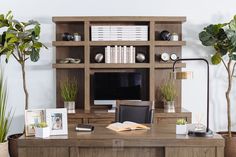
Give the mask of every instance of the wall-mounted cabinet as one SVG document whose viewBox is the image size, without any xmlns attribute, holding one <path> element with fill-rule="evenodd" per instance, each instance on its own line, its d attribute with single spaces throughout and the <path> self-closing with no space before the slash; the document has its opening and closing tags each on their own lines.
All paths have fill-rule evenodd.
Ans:
<svg viewBox="0 0 236 157">
<path fill-rule="evenodd" d="M 160 59 L 161 53 L 166 53 L 170 55 L 174 53 L 178 57 L 182 57 L 182 47 L 187 43 L 182 40 L 182 23 L 186 21 L 186 17 L 53 17 L 53 21 L 56 25 L 56 40 L 52 42 L 56 49 L 56 59 L 53 66 L 56 70 L 57 98 L 57 107 L 63 107 L 63 102 L 60 93 L 59 85 L 61 80 L 66 79 L 71 79 L 75 78 L 78 80 L 79 88 L 78 97 L 76 101 L 76 108 L 86 111 L 96 108 L 93 103 L 93 82 L 92 80 L 94 72 L 128 72 L 132 71 L 141 73 L 143 78 L 144 93 L 141 99 L 146 100 L 155 101 L 156 108 L 162 108 L 161 98 L 159 93 L 159 87 L 169 76 L 173 61 L 171 60 L 165 62 Z M 131 63 L 122 60 L 122 61 L 107 63 L 105 59 L 107 46 L 120 48 L 122 54 L 124 51 L 124 47 L 135 47 L 135 54 L 133 62 Z M 178 34 L 178 41 L 166 41 L 160 40 L 159 33 L 164 30 L 168 30 L 169 32 Z M 81 36 L 81 41 L 63 41 L 63 33 L 68 33 L 73 34 L 78 32 Z M 179 81 L 176 85 L 178 92 L 176 107 L 181 108 L 181 84 Z M 81 62 L 77 64 L 63 64 L 62 60 L 66 58 L 77 58 L 81 60 Z M 101 54 L 103 57 L 99 62 L 95 59 L 97 54 Z M 185 63 L 179 63 L 175 66 L 179 68 L 185 67 Z M 106 26 L 100 30 L 92 29 L 95 26 Z M 141 58 L 146 58 L 142 61 L 137 59 L 137 54 L 141 54 Z M 101 30 L 103 32 L 102 36 L 97 37 Z M 118 32 L 114 34 L 114 30 Z"/>
</svg>

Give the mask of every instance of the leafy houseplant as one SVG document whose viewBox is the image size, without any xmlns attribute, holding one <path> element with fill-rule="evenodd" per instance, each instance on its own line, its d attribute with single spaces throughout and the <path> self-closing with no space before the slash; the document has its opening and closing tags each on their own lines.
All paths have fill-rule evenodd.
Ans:
<svg viewBox="0 0 236 157">
<path fill-rule="evenodd" d="M 50 135 L 50 130 L 46 122 L 42 122 L 38 124 L 35 126 L 35 136 L 41 138 L 49 137 Z"/>
<path fill-rule="evenodd" d="M 1 69 L 0 71 L 0 156 L 3 157 L 8 157 L 8 142 L 6 141 L 6 137 L 8 133 L 11 122 L 12 121 L 11 112 L 6 113 L 8 112 L 6 111 L 7 103 L 7 91 L 6 86 L 3 79 L 3 73 Z"/>
<path fill-rule="evenodd" d="M 163 97 L 164 101 L 164 109 L 168 111 L 168 110 L 172 111 L 170 110 L 174 110 L 174 100 L 176 96 L 176 90 L 174 84 L 174 82 L 170 80 L 169 81 L 165 83 L 160 87 L 160 91 Z"/>
<path fill-rule="evenodd" d="M 77 96 L 78 90 L 78 85 L 76 81 L 75 80 L 75 79 L 70 80 L 72 81 L 67 80 L 60 83 L 61 95 L 64 101 L 64 108 L 65 106 L 68 110 L 68 112 L 74 112 L 75 110 L 75 101 Z"/>
<path fill-rule="evenodd" d="M 27 22 L 20 22 L 14 19 L 11 11 L 9 11 L 6 15 L 0 14 L 0 27 L 3 31 L 3 32 L 0 36 L 0 56 L 2 55 L 6 55 L 6 61 L 7 63 L 11 55 L 12 56 L 13 56 L 18 63 L 20 64 L 22 72 L 23 82 L 23 87 L 25 95 L 25 109 L 28 109 L 28 92 L 26 84 L 25 65 L 27 60 L 30 58 L 31 61 L 36 62 L 39 60 L 39 54 L 42 47 L 43 47 L 47 48 L 40 42 L 39 43 L 40 29 L 40 24 L 36 21 L 31 20 Z"/>
<path fill-rule="evenodd" d="M 225 94 L 227 102 L 227 110 L 228 130 L 228 136 L 232 138 L 231 125 L 231 108 L 230 93 L 232 88 L 232 84 L 234 72 L 236 64 L 235 62 L 236 60 L 236 14 L 233 19 L 229 22 L 228 23 L 212 24 L 208 25 L 210 26 L 205 27 L 203 31 L 199 33 L 199 38 L 201 42 L 204 46 L 209 46 L 213 47 L 215 52 L 213 56 L 211 58 L 211 62 L 216 65 L 222 63 L 226 69 L 228 82 L 227 90 Z M 229 57 L 226 61 L 223 57 L 225 56 Z"/>
</svg>

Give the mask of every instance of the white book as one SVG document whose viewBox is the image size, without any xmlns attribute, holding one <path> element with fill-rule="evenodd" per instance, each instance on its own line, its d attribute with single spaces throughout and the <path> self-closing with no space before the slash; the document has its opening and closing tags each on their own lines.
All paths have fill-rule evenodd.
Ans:
<svg viewBox="0 0 236 157">
<path fill-rule="evenodd" d="M 118 53 L 118 47 L 119 46 L 115 45 L 113 55 L 114 58 L 113 59 L 114 62 L 112 63 L 117 63 L 118 59 L 117 55 Z"/>
<path fill-rule="evenodd" d="M 133 54 L 133 63 L 135 63 L 136 57 L 136 49 L 137 48 L 133 47 L 133 52 L 132 50 Z"/>
<path fill-rule="evenodd" d="M 129 61 L 127 62 L 132 63 L 133 63 L 133 46 L 130 46 L 129 51 Z"/>
<path fill-rule="evenodd" d="M 130 63 L 130 47 L 127 47 L 126 52 L 127 50 L 126 57 L 127 55 L 126 59 L 126 63 Z"/>
<path fill-rule="evenodd" d="M 111 47 L 109 46 L 108 45 L 105 49 L 105 63 L 111 63 Z"/>
<path fill-rule="evenodd" d="M 119 45 L 118 50 L 117 59 L 118 57 L 117 63 L 122 63 L 121 55 L 122 51 L 122 46 L 120 46 Z"/>
<path fill-rule="evenodd" d="M 127 63 L 127 46 L 124 46 L 123 57 L 123 63 Z"/>
<path fill-rule="evenodd" d="M 122 46 L 121 49 L 121 63 L 124 63 L 124 46 Z"/>
</svg>

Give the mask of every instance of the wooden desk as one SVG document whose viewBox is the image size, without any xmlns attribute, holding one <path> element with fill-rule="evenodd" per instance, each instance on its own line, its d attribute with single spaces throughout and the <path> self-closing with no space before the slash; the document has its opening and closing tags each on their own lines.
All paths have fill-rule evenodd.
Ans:
<svg viewBox="0 0 236 157">
<path fill-rule="evenodd" d="M 33 137 L 21 137 L 18 143 L 19 157 L 224 157 L 224 140 L 221 136 L 216 134 L 212 137 L 190 137 L 182 135 L 175 135 L 175 125 L 151 125 L 151 130 L 128 131 L 119 133 L 106 129 L 104 125 L 95 125 L 95 131 L 91 133 L 81 133 L 73 131 L 74 127 L 70 126 L 70 128 L 68 136 L 52 136 L 47 139 L 40 139 Z"/>
</svg>

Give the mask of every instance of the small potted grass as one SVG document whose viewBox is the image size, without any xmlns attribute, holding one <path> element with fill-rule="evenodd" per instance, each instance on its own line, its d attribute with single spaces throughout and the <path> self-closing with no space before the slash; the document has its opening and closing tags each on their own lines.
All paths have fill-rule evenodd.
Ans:
<svg viewBox="0 0 236 157">
<path fill-rule="evenodd" d="M 75 79 L 71 79 L 73 80 L 68 81 L 70 80 L 63 81 L 60 83 L 61 95 L 64 101 L 64 107 L 67 108 L 68 113 L 75 113 L 75 101 L 77 97 L 78 89 L 78 85 Z"/>
<path fill-rule="evenodd" d="M 184 136 L 187 132 L 187 123 L 185 119 L 177 119 L 176 124 L 176 134 L 184 134 Z"/>
<path fill-rule="evenodd" d="M 50 135 L 50 131 L 49 127 L 46 122 L 42 122 L 38 124 L 35 126 L 35 137 L 44 138 L 51 136 Z"/>
</svg>

